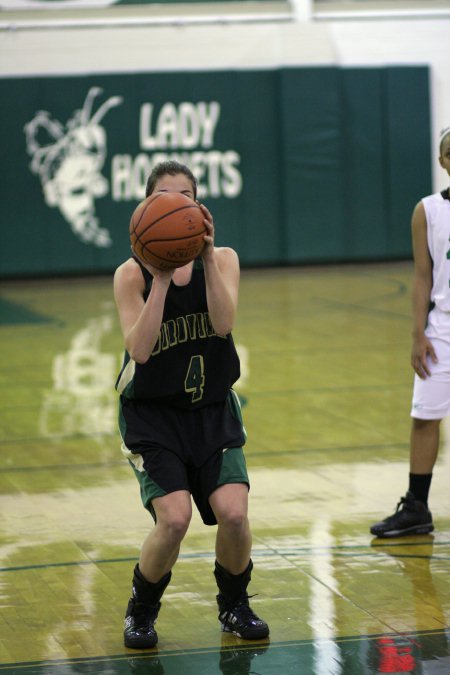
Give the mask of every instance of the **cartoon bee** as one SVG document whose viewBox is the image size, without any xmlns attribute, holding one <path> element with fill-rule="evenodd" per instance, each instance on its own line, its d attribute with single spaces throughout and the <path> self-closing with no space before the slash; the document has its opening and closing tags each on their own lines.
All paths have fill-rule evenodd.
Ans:
<svg viewBox="0 0 450 675">
<path fill-rule="evenodd" d="M 38 111 L 35 116 L 24 128 L 28 153 L 32 159 L 30 166 L 31 171 L 39 176 L 46 204 L 51 207 L 58 207 L 62 215 L 82 242 L 101 247 L 108 247 L 113 242 L 107 229 L 100 227 L 95 212 L 95 199 L 104 196 L 108 190 L 108 181 L 101 173 L 106 157 L 106 133 L 100 122 L 110 109 L 123 103 L 122 97 L 112 97 L 102 104 L 96 112 L 92 114 L 94 99 L 103 92 L 100 88 L 92 87 L 89 91 L 81 110 L 76 110 L 65 126 L 57 120 L 52 119 L 48 111 Z"/>
</svg>

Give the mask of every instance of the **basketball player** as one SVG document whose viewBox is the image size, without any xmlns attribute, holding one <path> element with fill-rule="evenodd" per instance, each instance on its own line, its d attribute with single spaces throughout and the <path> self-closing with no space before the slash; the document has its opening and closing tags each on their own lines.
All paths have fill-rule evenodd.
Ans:
<svg viewBox="0 0 450 675">
<path fill-rule="evenodd" d="M 410 441 L 410 461 L 409 488 L 405 496 L 401 498 L 395 513 L 370 528 L 371 533 L 379 537 L 394 537 L 412 534 L 426 534 L 434 530 L 431 512 L 428 507 L 428 497 L 439 446 L 439 431 L 441 419 L 450 414 L 450 187 L 441 192 L 424 198 L 416 205 L 412 219 L 412 229 L 414 260 L 413 303 L 413 338 L 411 364 L 415 372 L 412 402 L 412 425 Z M 440 134 L 439 161 L 442 168 L 450 175 L 450 126 Z"/>
<path fill-rule="evenodd" d="M 114 293 L 125 344 L 125 359 L 115 387 L 120 393 L 120 428 L 124 452 L 133 467 L 139 483 L 144 506 L 150 511 L 155 524 L 145 540 L 133 575 L 132 594 L 126 611 L 124 641 L 127 647 L 141 649 L 155 646 L 158 639 L 154 626 L 160 607 L 160 600 L 168 584 L 192 515 L 191 494 L 205 525 L 217 525 L 214 574 L 218 587 L 217 602 L 222 630 L 250 640 L 268 637 L 269 627 L 250 609 L 247 591 L 253 565 L 250 558 L 251 534 L 247 515 L 249 482 L 243 450 L 245 435 L 238 398 L 231 387 L 240 375 L 239 359 L 231 335 L 237 307 L 239 279 L 239 260 L 232 248 L 215 248 L 213 218 L 205 206 L 201 205 L 207 230 L 202 257 L 176 270 L 161 271 L 132 256 L 115 271 Z M 196 200 L 196 180 L 187 166 L 171 161 L 156 165 L 148 180 L 146 196 L 159 191 L 180 192 Z"/>
</svg>

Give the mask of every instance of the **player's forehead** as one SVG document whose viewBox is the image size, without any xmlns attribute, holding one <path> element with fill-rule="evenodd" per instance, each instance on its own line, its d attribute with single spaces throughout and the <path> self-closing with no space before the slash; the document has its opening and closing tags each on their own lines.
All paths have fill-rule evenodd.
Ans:
<svg viewBox="0 0 450 675">
<path fill-rule="evenodd" d="M 166 174 L 160 177 L 155 183 L 154 192 L 160 191 L 164 191 L 188 193 L 193 196 L 194 192 L 193 186 L 191 181 L 185 174 L 174 174 L 176 175 Z"/>
<path fill-rule="evenodd" d="M 444 138 L 442 142 L 441 147 L 442 155 L 447 154 L 450 149 L 450 131 Z"/>
</svg>

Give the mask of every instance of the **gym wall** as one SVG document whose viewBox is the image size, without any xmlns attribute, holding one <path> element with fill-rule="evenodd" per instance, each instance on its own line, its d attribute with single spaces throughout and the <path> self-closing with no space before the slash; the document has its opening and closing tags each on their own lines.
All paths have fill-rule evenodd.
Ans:
<svg viewBox="0 0 450 675">
<path fill-rule="evenodd" d="M 112 23 L 96 27 L 70 21 L 70 9 L 46 14 L 43 22 L 25 27 L 16 11 L 16 22 L 0 30 L 0 75 L 4 170 L 0 186 L 0 275 L 4 277 L 109 272 L 129 254 L 128 220 L 142 193 L 146 176 L 156 159 L 174 155 L 191 162 L 200 180 L 200 196 L 215 214 L 218 243 L 236 247 L 243 265 L 294 264 L 410 258 L 410 221 L 412 209 L 420 197 L 448 186 L 448 177 L 437 161 L 438 130 L 450 124 L 450 18 L 412 17 L 359 20 L 230 20 L 184 13 L 185 22 L 174 16 L 127 26 Z M 112 22 L 118 8 L 110 8 Z"/>
<path fill-rule="evenodd" d="M 396 259 L 410 256 L 410 214 L 417 199 L 431 191 L 429 71 L 426 66 L 362 68 L 318 67 L 170 73 L 129 73 L 56 77 L 0 78 L 0 98 L 3 110 L 1 131 L 5 170 L 1 183 L 2 215 L 0 265 L 2 277 L 109 272 L 129 255 L 128 224 L 131 213 L 143 195 L 147 176 L 155 162 L 172 157 L 191 165 L 199 179 L 199 196 L 215 215 L 218 245 L 230 245 L 238 251 L 243 265 L 271 265 Z M 407 160 L 413 150 L 414 162 Z"/>
</svg>

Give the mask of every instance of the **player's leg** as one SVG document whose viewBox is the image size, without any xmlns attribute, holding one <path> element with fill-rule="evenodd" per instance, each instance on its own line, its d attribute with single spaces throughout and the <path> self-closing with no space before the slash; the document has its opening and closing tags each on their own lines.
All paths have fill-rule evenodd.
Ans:
<svg viewBox="0 0 450 675">
<path fill-rule="evenodd" d="M 177 417 L 171 410 L 145 401 L 128 400 L 121 397 L 119 424 L 123 441 L 122 449 L 133 468 L 140 485 L 140 492 L 144 507 L 150 511 L 155 524 L 142 545 L 139 562 L 133 571 L 132 594 L 128 604 L 125 620 L 124 640 L 127 647 L 136 648 L 152 648 L 158 640 L 154 626 L 160 607 L 160 600 L 170 580 L 172 567 L 178 557 L 180 544 L 189 526 L 192 510 L 187 473 L 180 448 L 176 446 L 177 434 L 171 432 L 175 428 Z M 170 439 L 174 447 L 173 453 L 160 445 L 161 438 Z"/>
<path fill-rule="evenodd" d="M 171 578 L 171 570 L 178 557 L 181 542 L 188 528 L 192 513 L 190 493 L 183 490 L 152 499 L 152 509 L 156 519 L 155 526 L 147 536 L 142 546 L 139 561 L 134 570 L 131 597 L 128 604 L 125 621 L 124 642 L 127 647 L 140 649 L 155 647 L 158 638 L 155 628 L 155 624 L 161 605 L 161 598 Z"/>
<path fill-rule="evenodd" d="M 379 537 L 394 537 L 412 534 L 426 534 L 434 530 L 431 512 L 428 508 L 428 497 L 432 479 L 432 473 L 438 455 L 440 422 L 450 411 L 450 343 L 442 340 L 432 340 L 438 357 L 438 364 L 430 363 L 431 375 L 424 380 L 415 375 L 411 411 L 412 423 L 410 437 L 410 467 L 408 491 L 399 501 L 395 513 L 376 523 L 370 529 L 371 533 Z"/>
<path fill-rule="evenodd" d="M 371 533 L 379 537 L 395 537 L 407 535 L 427 534 L 433 531 L 434 527 L 431 513 L 428 507 L 428 497 L 432 476 L 432 472 L 437 455 L 439 440 L 439 428 L 440 420 L 423 420 L 413 419 L 411 431 L 409 486 L 405 496 L 401 498 L 394 513 L 381 521 L 374 524 L 370 529 Z"/>
<path fill-rule="evenodd" d="M 242 448 L 232 448 L 223 453 L 221 470 L 218 483 L 222 483 L 210 494 L 209 502 L 217 522 L 215 576 L 219 591 L 217 598 L 219 610 L 219 620 L 224 631 L 231 632 L 244 639 L 258 639 L 267 637 L 269 633 L 269 626 L 250 609 L 247 589 L 250 582 L 253 565 L 250 557 L 252 540 L 248 516 L 248 478 Z M 224 482 L 228 480 L 241 482 Z"/>
<path fill-rule="evenodd" d="M 215 577 L 220 591 L 217 597 L 219 608 L 219 617 L 223 630 L 232 632 L 246 639 L 264 638 L 270 633 L 267 624 L 256 616 L 249 606 L 247 590 L 252 570 L 251 551 L 251 535 L 248 517 L 248 496 L 249 482 L 243 450 L 236 444 L 246 442 L 239 402 L 233 391 L 222 406 L 212 406 L 199 412 L 198 427 L 202 431 L 192 437 L 193 448 L 201 448 L 206 461 L 191 468 L 189 479 L 191 492 L 204 523 L 208 525 L 217 525 Z M 211 450 L 211 442 L 206 446 L 203 439 L 214 439 L 214 446 L 225 450 Z"/>
<path fill-rule="evenodd" d="M 128 603 L 125 619 L 124 640 L 125 646 L 139 649 L 150 648 L 156 645 L 158 637 L 154 626 L 161 606 L 161 598 L 171 578 L 171 570 L 178 556 L 181 542 L 188 528 L 192 513 L 192 507 L 185 467 L 182 461 L 173 453 L 160 449 L 132 456 L 130 460 L 139 483 L 143 504 L 150 512 L 156 524 L 145 539 L 141 549 L 139 562 L 134 568 L 131 597 Z"/>
<path fill-rule="evenodd" d="M 440 436 L 440 425 L 441 419 L 424 419 L 412 418 L 410 445 L 410 471 L 412 475 L 431 475 L 437 458 L 439 448 Z"/>
<path fill-rule="evenodd" d="M 221 486 L 214 491 L 209 500 L 218 523 L 215 548 L 217 561 L 233 574 L 241 574 L 249 565 L 252 541 L 248 516 L 248 485 L 234 483 Z"/>
<path fill-rule="evenodd" d="M 189 491 L 181 490 L 153 499 L 152 504 L 156 517 L 155 527 L 148 534 L 142 545 L 139 562 L 139 567 L 142 574 L 148 581 L 154 583 L 170 572 L 178 557 L 181 543 L 188 529 L 192 514 L 191 498 Z"/>
</svg>

